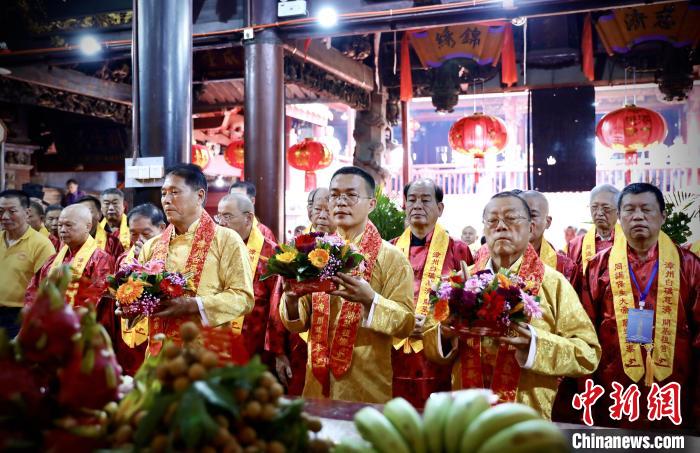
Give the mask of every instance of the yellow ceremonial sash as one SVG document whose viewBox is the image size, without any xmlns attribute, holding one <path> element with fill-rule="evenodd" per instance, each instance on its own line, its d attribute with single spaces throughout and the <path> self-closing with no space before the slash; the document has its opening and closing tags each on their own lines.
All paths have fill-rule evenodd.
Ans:
<svg viewBox="0 0 700 453">
<path fill-rule="evenodd" d="M 44 236 L 47 237 L 49 237 L 50 234 L 46 227 L 42 224 L 41 228 L 37 231 L 40 233 Z"/>
<path fill-rule="evenodd" d="M 587 268 L 588 262 L 595 256 L 596 252 L 595 242 L 596 238 L 596 229 L 595 225 L 593 225 L 586 233 L 582 242 L 582 251 L 581 249 L 583 271 L 584 275 Z M 616 223 L 614 227 L 614 239 L 624 234 L 619 223 Z"/>
<path fill-rule="evenodd" d="M 673 370 L 674 351 L 677 327 L 677 316 L 680 288 L 680 257 L 673 242 L 664 232 L 660 232 L 658 240 L 659 254 L 659 262 L 655 311 L 654 339 L 652 351 L 647 350 L 646 370 L 647 374 L 645 381 L 647 386 L 651 386 L 654 376 L 659 383 L 670 376 Z M 635 308 L 635 302 L 632 290 L 627 255 L 627 242 L 624 234 L 616 235 L 610 255 L 608 265 L 623 367 L 626 375 L 636 383 L 645 373 L 645 365 L 642 361 L 640 344 L 626 343 L 628 310 Z"/>
<path fill-rule="evenodd" d="M 96 228 L 95 236 L 95 240 L 98 248 L 102 250 L 106 249 L 107 238 L 107 234 L 105 228 L 106 223 L 106 219 L 99 222 Z"/>
<path fill-rule="evenodd" d="M 416 303 L 415 313 L 426 316 L 430 314 L 430 304 L 429 297 L 432 284 L 442 276 L 442 271 L 444 262 L 449 244 L 449 236 L 445 230 L 437 223 L 434 229 L 427 256 L 417 300 Z M 393 339 L 394 348 L 398 350 L 403 347 L 404 353 L 419 352 L 423 349 L 423 344 L 421 339 L 409 338 L 403 339 Z M 403 254 L 409 259 L 410 253 L 411 229 L 407 228 L 398 240 L 396 245 Z"/>
<path fill-rule="evenodd" d="M 557 268 L 557 254 L 551 245 L 547 240 L 543 238 L 540 249 L 539 257 L 542 262 L 552 268 L 556 270 Z"/>
<path fill-rule="evenodd" d="M 257 227 L 257 221 L 254 220 L 248 240 L 246 245 L 249 253 L 249 258 L 251 265 L 253 276 L 254 279 L 264 242 L 264 237 Z M 234 334 L 241 334 L 245 316 L 241 316 L 231 322 L 231 327 Z"/>
<path fill-rule="evenodd" d="M 121 220 L 119 231 L 119 238 L 120 242 L 124 248 L 124 249 L 128 249 L 131 245 L 131 241 L 130 232 L 128 227 L 127 216 L 123 213 Z"/>
<path fill-rule="evenodd" d="M 79 281 L 92 255 L 97 248 L 97 244 L 95 239 L 88 235 L 87 241 L 83 244 L 70 263 L 72 276 L 72 280 L 68 287 L 66 294 L 69 303 L 73 306 L 79 285 Z M 55 257 L 49 269 L 49 274 L 61 266 L 69 249 L 67 245 L 64 245 Z"/>
<path fill-rule="evenodd" d="M 145 342 L 148 338 L 148 319 L 146 318 L 140 320 L 136 325 L 129 329 L 127 320 L 122 318 L 121 321 L 121 332 L 123 341 L 128 347 L 133 348 Z M 131 247 L 126 256 L 124 262 L 129 263 L 133 262 L 135 255 L 134 247 Z"/>
<path fill-rule="evenodd" d="M 699 240 L 692 244 L 690 251 L 696 255 L 696 256 L 700 257 L 700 240 Z"/>
</svg>

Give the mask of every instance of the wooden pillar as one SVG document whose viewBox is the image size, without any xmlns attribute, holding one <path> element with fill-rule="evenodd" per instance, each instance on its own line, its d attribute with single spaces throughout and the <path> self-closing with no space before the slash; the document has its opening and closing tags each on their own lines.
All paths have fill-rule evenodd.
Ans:
<svg viewBox="0 0 700 453">
<path fill-rule="evenodd" d="M 281 241 L 284 237 L 285 190 L 284 173 L 285 162 L 284 147 L 285 96 L 284 89 L 284 68 L 282 43 L 274 29 L 265 29 L 244 43 L 245 59 L 245 171 L 246 179 L 255 184 L 258 195 L 256 201 L 256 215 L 269 227 Z M 268 23 L 276 21 L 277 1 L 260 0 L 248 3 L 253 6 L 251 16 L 254 24 Z"/>
<path fill-rule="evenodd" d="M 134 0 L 134 43 L 132 47 L 134 67 L 133 76 L 134 125 L 133 129 L 134 143 L 142 157 L 164 157 L 165 168 L 175 164 L 189 162 L 190 156 L 192 129 L 192 1 L 175 2 L 168 0 Z M 160 189 L 136 189 L 134 196 L 134 205 L 149 201 L 160 204 Z"/>
<path fill-rule="evenodd" d="M 358 112 L 355 121 L 354 138 L 356 142 L 353 164 L 362 168 L 372 175 L 377 183 L 386 185 L 390 176 L 388 171 L 382 167 L 382 159 L 385 148 L 387 122 L 385 118 L 387 96 L 385 92 L 371 94 L 370 110 Z"/>
</svg>

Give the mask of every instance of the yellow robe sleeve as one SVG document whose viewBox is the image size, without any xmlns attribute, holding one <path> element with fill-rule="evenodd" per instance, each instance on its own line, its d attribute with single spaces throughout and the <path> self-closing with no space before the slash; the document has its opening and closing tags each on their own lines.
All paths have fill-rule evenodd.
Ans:
<svg viewBox="0 0 700 453">
<path fill-rule="evenodd" d="M 530 371 L 541 375 L 577 377 L 590 374 L 596 369 L 601 356 L 601 349 L 596 332 L 575 291 L 562 274 L 547 268 L 540 295 L 543 317 L 530 323 L 536 330 L 537 340 L 534 364 Z"/>
<path fill-rule="evenodd" d="M 290 320 L 287 312 L 286 303 L 286 295 L 283 293 L 279 306 L 279 312 L 282 322 L 286 329 L 293 333 L 301 333 L 309 330 L 311 315 L 311 296 L 309 295 L 299 298 L 298 305 L 299 319 L 294 320 Z"/>
<path fill-rule="evenodd" d="M 373 314 L 368 328 L 376 332 L 399 338 L 407 338 L 411 333 L 415 324 L 413 297 L 413 271 L 409 262 L 399 250 L 387 242 L 383 242 L 375 267 L 372 274 L 371 285 L 378 295 Z"/>
<path fill-rule="evenodd" d="M 231 231 L 217 226 L 213 240 L 205 262 L 196 296 L 201 298 L 203 307 L 210 326 L 219 326 L 227 323 L 250 312 L 254 305 L 252 275 L 247 249 L 238 235 Z M 172 271 L 183 272 L 191 248 L 192 236 L 175 238 L 171 243 L 166 268 Z M 151 259 L 154 246 L 161 236 L 160 235 L 145 242 L 138 260 L 143 263 Z"/>
<path fill-rule="evenodd" d="M 254 305 L 253 286 L 253 277 L 247 250 L 245 245 L 238 235 L 234 235 L 231 231 L 217 228 L 216 237 L 216 250 L 210 250 L 210 253 L 218 253 L 219 266 L 216 270 L 218 282 L 221 286 L 221 290 L 212 294 L 198 294 L 202 300 L 203 307 L 210 325 L 215 326 L 229 322 L 252 311 Z"/>
<path fill-rule="evenodd" d="M 440 328 L 440 324 L 436 324 L 424 332 L 423 339 L 424 353 L 429 360 L 437 364 L 444 365 L 452 363 L 458 355 L 458 346 L 453 346 L 445 356 L 442 355 L 439 343 L 440 342 L 440 338 L 438 330 Z"/>
</svg>

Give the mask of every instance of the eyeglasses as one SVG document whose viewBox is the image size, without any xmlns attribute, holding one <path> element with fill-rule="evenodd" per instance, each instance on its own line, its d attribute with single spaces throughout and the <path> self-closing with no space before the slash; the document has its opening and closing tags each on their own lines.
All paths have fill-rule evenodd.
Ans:
<svg viewBox="0 0 700 453">
<path fill-rule="evenodd" d="M 613 207 L 606 205 L 599 206 L 597 205 L 593 205 L 589 207 L 592 213 L 596 213 L 600 211 L 604 214 L 609 214 L 617 210 Z"/>
<path fill-rule="evenodd" d="M 218 223 L 221 224 L 222 222 L 226 223 L 230 223 L 235 218 L 239 217 L 232 214 L 218 214 L 214 216 L 214 220 Z M 240 214 L 240 216 L 244 216 L 249 213 L 248 212 L 244 212 Z"/>
<path fill-rule="evenodd" d="M 360 199 L 370 199 L 373 197 L 364 197 L 357 194 L 351 193 L 350 194 L 344 193 L 339 194 L 331 194 L 329 197 L 329 201 L 334 204 L 338 203 L 342 198 L 348 206 L 353 206 L 357 204 Z"/>
<path fill-rule="evenodd" d="M 509 228 L 520 223 L 524 220 L 527 220 L 527 217 L 510 215 L 503 217 L 490 217 L 483 220 L 485 226 L 492 229 L 497 228 L 497 227 L 501 221 Z"/>
</svg>

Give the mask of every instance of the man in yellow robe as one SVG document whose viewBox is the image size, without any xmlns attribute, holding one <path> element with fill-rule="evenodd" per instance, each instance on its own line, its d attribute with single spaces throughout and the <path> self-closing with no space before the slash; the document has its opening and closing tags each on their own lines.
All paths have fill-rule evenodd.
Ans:
<svg viewBox="0 0 700 453">
<path fill-rule="evenodd" d="M 405 338 L 412 332 L 414 325 L 413 294 L 413 272 L 409 262 L 397 248 L 382 240 L 368 216 L 377 204 L 374 195 L 375 184 L 371 176 L 357 167 L 342 167 L 331 178 L 329 202 L 340 237 L 357 245 L 367 260 L 357 270 L 362 276 L 339 274 L 332 279 L 340 288 L 328 294 L 317 293 L 300 297 L 286 284 L 280 307 L 280 316 L 288 330 L 299 333 L 309 329 L 309 358 L 303 397 L 324 397 L 340 400 L 384 403 L 392 397 L 392 374 L 391 361 L 392 337 Z"/>
<path fill-rule="evenodd" d="M 424 334 L 424 344 L 427 356 L 437 363 L 453 363 L 452 388 L 457 389 L 472 387 L 489 387 L 499 394 L 501 401 L 517 401 L 535 408 L 544 418 L 549 419 L 559 380 L 563 376 L 576 377 L 589 374 L 596 369 L 601 353 L 596 333 L 573 288 L 563 275 L 542 263 L 528 241 L 533 227 L 529 207 L 522 198 L 508 191 L 494 196 L 484 209 L 484 228 L 489 254 L 477 260 L 470 272 L 497 272 L 503 267 L 536 284 L 543 316 L 539 319 L 533 319 L 527 324 L 512 325 L 516 336 L 496 337 L 487 336 L 459 338 L 456 331 L 447 325 L 440 324 Z M 475 382 L 474 376 L 463 372 L 463 366 L 475 358 L 467 354 L 474 351 L 473 344 L 481 351 L 480 364 L 483 371 L 483 382 Z"/>
<path fill-rule="evenodd" d="M 177 344 L 181 342 L 179 326 L 190 319 L 200 325 L 229 327 L 231 321 L 250 312 L 254 305 L 251 268 L 246 247 L 239 235 L 228 229 L 216 225 L 203 207 L 207 190 L 206 178 L 198 166 L 190 164 L 183 164 L 174 167 L 167 172 L 161 191 L 161 201 L 166 217 L 170 224 L 163 233 L 145 243 L 139 257 L 140 263 L 158 259 L 165 261 L 165 269 L 172 272 L 191 273 L 190 283 L 196 290 L 179 297 L 162 301 L 164 308 L 149 318 L 149 350 L 153 355 L 160 350 L 161 343 L 153 340 L 154 334 L 163 333 Z"/>
</svg>

